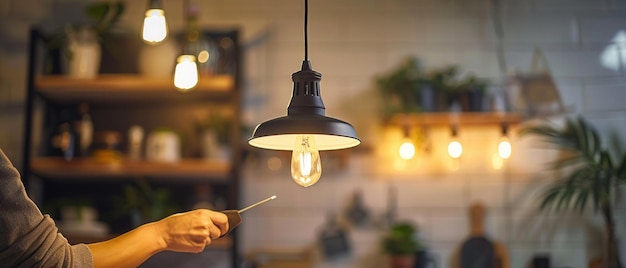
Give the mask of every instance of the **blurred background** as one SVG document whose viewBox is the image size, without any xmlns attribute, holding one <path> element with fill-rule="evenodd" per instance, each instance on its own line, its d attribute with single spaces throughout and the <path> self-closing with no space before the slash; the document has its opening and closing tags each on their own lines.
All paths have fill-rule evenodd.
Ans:
<svg viewBox="0 0 626 268">
<path fill-rule="evenodd" d="M 243 144 L 237 203 L 243 206 L 276 194 L 278 199 L 246 213 L 237 234 L 238 252 L 248 264 L 261 257 L 307 259 L 303 267 L 387 267 L 389 255 L 381 245 L 391 220 L 407 220 L 415 226 L 420 244 L 436 262 L 436 267 L 451 267 L 463 242 L 469 237 L 471 224 L 469 207 L 477 201 L 485 205 L 485 230 L 489 238 L 503 245 L 513 267 L 529 267 L 537 257 L 548 257 L 552 267 L 586 267 L 604 252 L 604 225 L 602 217 L 591 210 L 540 211 L 543 191 L 555 182 L 560 173 L 551 171 L 548 164 L 559 156 L 558 150 L 547 147 L 535 137 L 518 135 L 523 126 L 546 119 L 558 123 L 580 115 L 595 127 L 616 160 L 621 161 L 626 140 L 626 0 L 311 0 L 309 4 L 309 56 L 314 70 L 322 73 L 322 95 L 328 115 L 352 123 L 363 143 L 357 148 L 323 155 L 323 176 L 317 185 L 303 189 L 289 178 L 289 153 L 252 150 Z M 245 140 L 256 124 L 285 114 L 291 95 L 290 75 L 299 70 L 303 56 L 303 0 L 189 0 L 197 8 L 199 28 L 230 27 L 238 28 L 241 57 L 240 106 L 241 141 Z M 34 25 L 53 32 L 69 24 L 87 20 L 84 9 L 92 0 L 0 0 L 0 146 L 17 167 L 22 167 L 27 89 L 29 31 Z M 501 117 L 476 124 L 464 124 L 453 116 L 409 130 L 393 109 L 394 101 L 383 96 L 385 82 L 404 68 L 414 68 L 423 82 L 446 70 L 453 70 L 452 84 L 459 85 L 470 78 L 484 82 L 483 104 L 472 112 L 499 113 L 514 116 L 506 125 L 513 150 L 509 159 L 497 158 L 498 142 L 503 135 Z M 148 1 L 127 1 L 116 30 L 134 34 L 139 41 L 142 22 Z M 618 198 L 624 187 L 610 189 L 615 194 L 614 215 L 622 262 L 626 255 L 626 201 Z M 521 91 L 528 84 L 518 83 L 538 72 L 532 61 L 540 58 L 542 76 L 552 97 L 523 98 Z M 170 32 L 181 32 L 188 26 L 182 1 L 162 0 Z M 415 140 L 415 156 L 407 160 L 396 154 L 406 131 Z M 454 127 L 464 148 L 461 158 L 450 158 L 447 149 Z M 333 244 L 323 236 L 339 227 L 347 243 Z M 458 102 L 436 112 L 465 112 Z M 401 112 L 428 113 L 423 104 L 414 111 L 404 106 Z M 163 62 L 173 63 L 176 58 L 163 55 Z M 223 261 L 214 267 L 230 267 Z"/>
</svg>

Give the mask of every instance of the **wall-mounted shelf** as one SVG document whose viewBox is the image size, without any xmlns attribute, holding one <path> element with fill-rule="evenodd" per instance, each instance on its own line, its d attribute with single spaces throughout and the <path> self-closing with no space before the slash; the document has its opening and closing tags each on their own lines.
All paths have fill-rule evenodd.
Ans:
<svg viewBox="0 0 626 268">
<path fill-rule="evenodd" d="M 201 77 L 196 88 L 192 91 L 185 93 L 176 90 L 171 79 L 165 78 L 154 78 L 131 74 L 105 74 L 92 79 L 77 79 L 59 75 L 43 76 L 36 80 L 35 85 L 36 92 L 49 99 L 58 102 L 72 102 L 83 101 L 95 103 L 102 102 L 125 102 L 148 101 L 170 101 L 196 99 L 213 98 L 223 95 L 228 96 L 234 89 L 234 78 L 227 75 L 217 75 L 209 77 Z"/>
<path fill-rule="evenodd" d="M 228 181 L 229 172 L 231 167 L 228 162 L 207 161 L 200 159 L 184 159 L 176 163 L 163 163 L 140 161 L 124 161 L 117 163 L 103 163 L 87 158 L 67 161 L 59 157 L 44 157 L 31 160 L 32 172 L 37 175 L 43 176 L 60 180 L 83 179 L 110 179 L 136 177 L 148 177 L 171 182 L 182 181 Z"/>
<path fill-rule="evenodd" d="M 403 114 L 398 114 L 386 119 L 386 124 L 397 125 L 420 126 L 441 125 L 449 125 L 453 124 L 464 125 L 498 125 L 503 123 L 510 124 L 517 124 L 521 123 L 523 118 L 521 114 L 513 113 L 483 112 L 442 113 L 425 113 Z"/>
</svg>

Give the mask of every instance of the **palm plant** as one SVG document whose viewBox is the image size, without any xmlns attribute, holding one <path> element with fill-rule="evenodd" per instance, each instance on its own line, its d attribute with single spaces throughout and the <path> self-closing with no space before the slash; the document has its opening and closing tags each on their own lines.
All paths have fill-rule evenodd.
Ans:
<svg viewBox="0 0 626 268">
<path fill-rule="evenodd" d="M 622 264 L 618 252 L 613 209 L 613 202 L 616 198 L 615 190 L 626 181 L 626 151 L 621 156 L 618 163 L 611 158 L 609 151 L 605 149 L 596 130 L 582 118 L 576 119 L 567 119 L 563 128 L 550 124 L 545 124 L 524 128 L 520 133 L 525 134 L 535 134 L 546 138 L 548 142 L 564 151 L 564 156 L 550 164 L 553 170 L 562 170 L 568 167 L 567 172 L 548 188 L 543 197 L 541 208 L 571 209 L 581 213 L 590 203 L 593 207 L 595 213 L 601 213 L 604 222 L 606 235 L 606 254 L 604 258 L 604 267 L 611 268 L 621 268 Z"/>
</svg>

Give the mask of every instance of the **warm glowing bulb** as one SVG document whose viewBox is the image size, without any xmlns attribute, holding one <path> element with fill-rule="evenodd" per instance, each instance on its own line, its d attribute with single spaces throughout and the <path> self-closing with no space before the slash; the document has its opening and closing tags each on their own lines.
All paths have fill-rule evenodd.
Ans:
<svg viewBox="0 0 626 268">
<path fill-rule="evenodd" d="M 448 152 L 450 156 L 451 157 L 456 159 L 457 158 L 458 158 L 462 155 L 463 149 L 461 143 L 458 141 L 454 140 L 450 142 L 448 146 Z"/>
<path fill-rule="evenodd" d="M 191 55 L 182 55 L 178 57 L 177 64 L 175 68 L 174 81 L 174 85 L 180 90 L 185 92 L 190 90 L 196 86 L 198 82 L 198 71 L 195 56 Z"/>
<path fill-rule="evenodd" d="M 311 136 L 297 135 L 295 144 L 292 155 L 291 168 L 291 175 L 293 180 L 299 185 L 304 187 L 308 187 L 316 183 L 320 179 L 322 170 L 321 169 L 321 160 L 314 137 Z"/>
<path fill-rule="evenodd" d="M 415 148 L 414 144 L 410 141 L 406 141 L 402 143 L 399 149 L 399 154 L 402 159 L 407 160 L 411 159 L 414 157 L 415 153 Z"/>
<path fill-rule="evenodd" d="M 146 11 L 143 26 L 142 34 L 143 40 L 149 43 L 157 43 L 163 41 L 166 37 L 168 32 L 166 20 L 162 9 L 150 9 Z"/>
<path fill-rule="evenodd" d="M 210 56 L 209 52 L 205 50 L 203 50 L 199 52 L 198 57 L 198 62 L 202 63 L 206 63 L 209 60 Z"/>
<path fill-rule="evenodd" d="M 508 159 L 511 155 L 512 151 L 512 147 L 508 139 L 509 138 L 503 137 L 500 141 L 498 147 L 498 153 L 501 159 Z"/>
</svg>

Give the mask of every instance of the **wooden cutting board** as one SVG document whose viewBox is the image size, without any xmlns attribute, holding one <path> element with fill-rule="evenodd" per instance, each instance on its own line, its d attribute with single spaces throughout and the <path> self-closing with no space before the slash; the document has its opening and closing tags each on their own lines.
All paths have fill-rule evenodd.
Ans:
<svg viewBox="0 0 626 268">
<path fill-rule="evenodd" d="M 485 232 L 485 224 L 486 208 L 481 202 L 474 202 L 469 208 L 469 228 L 470 232 L 469 236 L 461 245 L 458 251 L 454 256 L 452 261 L 453 263 L 452 267 L 459 268 L 509 268 L 508 252 L 502 243 L 489 239 Z"/>
</svg>

